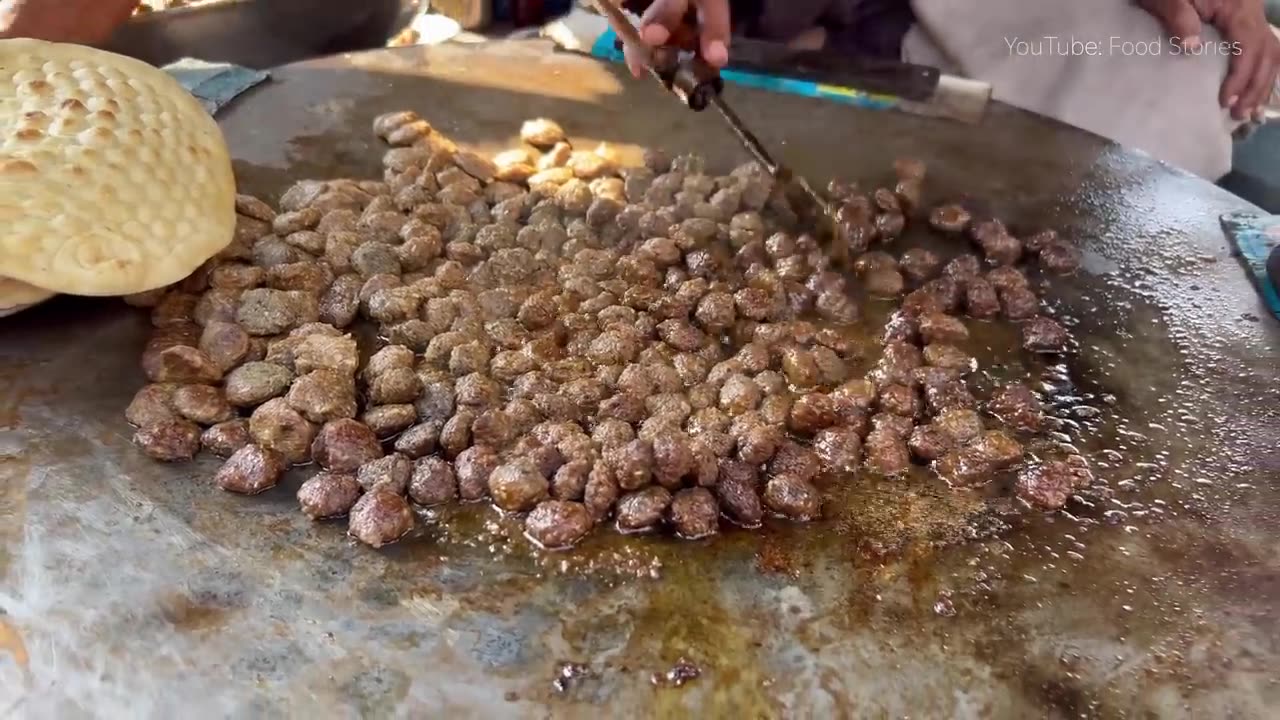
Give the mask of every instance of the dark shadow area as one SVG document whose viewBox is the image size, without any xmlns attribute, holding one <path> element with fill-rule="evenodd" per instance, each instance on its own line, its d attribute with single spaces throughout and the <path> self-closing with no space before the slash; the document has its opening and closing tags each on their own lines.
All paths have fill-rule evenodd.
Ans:
<svg viewBox="0 0 1280 720">
<path fill-rule="evenodd" d="M 1230 173 L 1218 182 L 1220 186 L 1230 192 L 1257 205 L 1269 213 L 1280 213 L 1280 186 L 1275 185 L 1266 178 L 1238 170 Z"/>
<path fill-rule="evenodd" d="M 229 62 L 260 70 L 320 56 L 379 48 L 411 21 L 422 0 L 225 0 L 213 3 L 133 16 L 103 47 L 157 65 L 164 65 L 184 57 L 193 57 L 212 62 Z"/>
<path fill-rule="evenodd" d="M 1270 213 L 1280 213 L 1280 126 L 1273 122 L 1256 129 L 1247 137 L 1237 140 L 1234 147 L 1232 171 L 1219 181 L 1219 185 L 1231 192 L 1257 205 Z"/>
<path fill-rule="evenodd" d="M 1269 279 L 1274 287 L 1280 288 L 1280 245 L 1272 251 L 1268 259 L 1267 266 L 1267 271 Z"/>
</svg>

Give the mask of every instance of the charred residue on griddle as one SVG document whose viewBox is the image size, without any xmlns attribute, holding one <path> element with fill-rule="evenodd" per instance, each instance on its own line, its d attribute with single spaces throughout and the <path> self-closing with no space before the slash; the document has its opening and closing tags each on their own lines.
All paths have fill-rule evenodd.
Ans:
<svg viewBox="0 0 1280 720">
<path fill-rule="evenodd" d="M 215 598 L 207 596 L 199 599 L 182 593 L 174 593 L 158 600 L 159 614 L 179 631 L 199 631 L 213 629 L 224 625 L 228 616 L 235 608 L 224 604 L 217 603 Z"/>
<path fill-rule="evenodd" d="M 654 672 L 650 678 L 651 684 L 660 688 L 679 688 L 701 676 L 702 670 L 699 666 L 681 656 L 672 667 L 664 672 Z"/>
<path fill-rule="evenodd" d="M 596 675 L 586 664 L 576 662 L 564 661 L 557 665 L 552 687 L 555 693 L 562 695 L 568 693 L 585 679 Z"/>
<path fill-rule="evenodd" d="M 951 591 L 947 590 L 940 590 L 933 606 L 933 610 L 936 615 L 947 618 L 954 617 L 957 613 L 952 597 Z"/>
<path fill-rule="evenodd" d="M 756 569 L 763 574 L 772 574 L 795 578 L 800 575 L 800 568 L 796 554 L 797 549 L 790 543 L 771 535 L 766 535 L 761 539 L 756 555 Z"/>
</svg>

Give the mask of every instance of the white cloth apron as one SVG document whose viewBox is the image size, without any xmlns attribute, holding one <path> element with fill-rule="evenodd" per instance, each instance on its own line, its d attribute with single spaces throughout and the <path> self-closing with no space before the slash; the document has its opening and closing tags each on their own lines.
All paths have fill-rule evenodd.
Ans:
<svg viewBox="0 0 1280 720">
<path fill-rule="evenodd" d="M 1201 36 L 1207 52 L 1199 56 L 1175 55 L 1157 20 L 1127 0 L 911 0 L 918 20 L 902 44 L 905 61 L 942 67 L 945 71 L 991 83 L 995 98 L 1018 107 L 1046 115 L 1148 153 L 1162 161 L 1214 181 L 1231 169 L 1232 132 L 1238 125 L 1218 104 L 1218 94 L 1230 60 L 1217 32 L 1207 26 Z"/>
</svg>

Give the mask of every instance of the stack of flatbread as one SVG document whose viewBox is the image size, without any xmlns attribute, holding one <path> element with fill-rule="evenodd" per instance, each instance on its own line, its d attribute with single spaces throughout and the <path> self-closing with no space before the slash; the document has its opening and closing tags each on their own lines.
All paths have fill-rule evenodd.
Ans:
<svg viewBox="0 0 1280 720">
<path fill-rule="evenodd" d="M 97 296 L 126 295 L 159 288 L 182 279 L 230 243 L 235 229 L 235 189 L 230 157 L 219 128 L 195 98 L 166 73 L 137 60 L 81 46 L 17 39 L 0 41 L 0 316 L 9 315 L 60 293 Z"/>
</svg>

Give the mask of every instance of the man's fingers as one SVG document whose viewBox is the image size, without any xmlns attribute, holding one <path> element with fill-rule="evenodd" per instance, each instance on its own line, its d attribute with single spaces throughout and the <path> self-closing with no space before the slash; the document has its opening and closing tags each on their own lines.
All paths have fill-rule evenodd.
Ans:
<svg viewBox="0 0 1280 720">
<path fill-rule="evenodd" d="M 624 44 L 624 56 L 628 68 L 634 77 L 639 78 L 644 71 L 643 63 L 636 50 L 632 48 L 629 44 Z"/>
<path fill-rule="evenodd" d="M 722 67 L 728 62 L 728 47 L 731 31 L 729 0 L 697 0 L 700 24 L 700 47 L 703 58 L 713 66 Z"/>
<path fill-rule="evenodd" d="M 1200 15 L 1190 0 L 1139 0 L 1139 5 L 1150 13 L 1158 20 L 1169 37 L 1183 46 L 1190 49 L 1198 48 L 1201 43 L 1202 24 Z"/>
<path fill-rule="evenodd" d="M 652 47 L 664 44 L 669 36 L 669 31 L 662 24 L 667 16 L 675 12 L 674 6 L 685 6 L 684 0 L 658 0 L 649 6 L 640 22 L 639 33 L 642 40 Z M 645 63 L 641 52 L 625 43 L 623 47 L 625 62 L 633 76 L 638 78 L 645 72 Z"/>
<path fill-rule="evenodd" d="M 1217 19 L 1219 13 L 1224 10 L 1224 5 L 1223 0 L 1191 0 L 1191 2 L 1202 21 L 1212 23 Z"/>
<path fill-rule="evenodd" d="M 1274 46 L 1269 43 L 1264 44 L 1254 71 L 1241 95 L 1240 106 L 1243 112 L 1255 116 L 1267 102 L 1275 83 L 1277 58 Z"/>
<path fill-rule="evenodd" d="M 641 27 L 645 28 L 651 25 L 660 25 L 670 31 L 680 26 L 689 9 L 689 0 L 656 0 L 647 9 L 641 19 Z"/>
<path fill-rule="evenodd" d="M 671 32 L 666 26 L 659 24 L 645 25 L 641 30 L 641 38 L 648 44 L 652 46 L 660 46 L 667 42 L 671 36 Z"/>
<path fill-rule="evenodd" d="M 640 37 L 646 44 L 652 47 L 663 45 L 671 37 L 669 32 L 663 25 L 647 25 L 640 29 Z M 624 53 L 627 65 L 634 76 L 638 78 L 646 71 L 646 65 L 641 51 L 624 43 Z"/>
<path fill-rule="evenodd" d="M 699 22 L 698 32 L 699 49 L 704 59 L 714 66 L 721 67 L 728 62 L 728 47 L 731 30 L 729 0 L 656 0 L 645 12 L 641 21 L 641 37 L 648 45 L 657 46 L 668 43 L 676 32 L 684 23 L 692 2 L 696 6 Z M 639 72 L 633 65 L 633 73 Z M 629 57 L 629 65 L 633 62 Z"/>
<path fill-rule="evenodd" d="M 1219 28 L 1225 37 L 1233 42 L 1232 48 L 1239 54 L 1232 55 L 1227 75 L 1220 92 L 1220 99 L 1222 106 L 1231 110 L 1232 117 L 1237 120 L 1248 120 L 1254 111 L 1254 106 L 1248 103 L 1248 94 L 1256 82 L 1255 78 L 1266 70 L 1267 60 L 1274 38 L 1261 36 L 1256 28 L 1252 27 L 1252 18 L 1243 13 L 1237 13 L 1232 16 L 1221 18 Z"/>
<path fill-rule="evenodd" d="M 1174 41 L 1189 49 L 1197 49 L 1201 46 L 1202 22 L 1199 15 L 1193 6 L 1186 2 L 1174 2 L 1164 22 L 1166 30 Z"/>
<path fill-rule="evenodd" d="M 1244 120 L 1251 109 L 1242 104 L 1243 94 L 1257 70 L 1261 59 L 1261 52 L 1254 48 L 1245 48 L 1241 54 L 1232 57 L 1227 77 L 1222 86 L 1220 94 L 1220 100 L 1223 107 L 1231 109 L 1233 117 L 1237 120 Z"/>
</svg>

